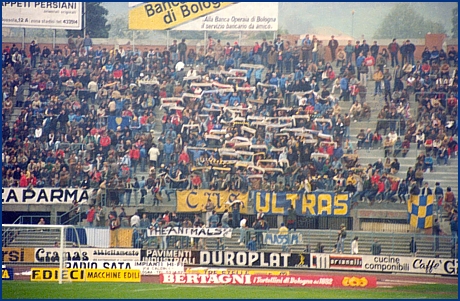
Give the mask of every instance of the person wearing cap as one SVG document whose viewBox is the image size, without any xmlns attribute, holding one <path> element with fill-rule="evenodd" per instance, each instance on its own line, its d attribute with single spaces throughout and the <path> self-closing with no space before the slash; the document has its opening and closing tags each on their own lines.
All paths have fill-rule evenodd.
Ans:
<svg viewBox="0 0 460 301">
<path fill-rule="evenodd" d="M 344 253 L 344 241 L 345 239 L 347 234 L 345 224 L 342 223 L 340 226 L 340 230 L 338 232 L 338 236 L 336 252 L 342 254 Z"/>
</svg>

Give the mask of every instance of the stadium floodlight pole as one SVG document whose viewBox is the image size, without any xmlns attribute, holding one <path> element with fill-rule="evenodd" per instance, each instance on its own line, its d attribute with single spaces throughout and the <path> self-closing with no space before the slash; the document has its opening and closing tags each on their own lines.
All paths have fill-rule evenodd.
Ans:
<svg viewBox="0 0 460 301">
<path fill-rule="evenodd" d="M 86 37 L 86 23 L 87 25 L 86 18 L 87 17 L 86 10 L 86 2 L 83 2 L 83 37 Z"/>
<path fill-rule="evenodd" d="M 352 32 L 351 36 L 353 37 L 354 33 L 354 15 L 355 11 L 353 9 L 351 13 L 352 13 L 352 28 L 351 32 Z"/>
<path fill-rule="evenodd" d="M 22 34 L 23 32 L 22 37 L 22 49 L 24 49 L 25 45 L 25 38 L 26 32 L 26 28 L 22 28 L 23 31 Z"/>
<path fill-rule="evenodd" d="M 135 46 L 135 33 L 133 29 L 132 34 L 132 50 L 134 54 Z"/>
</svg>

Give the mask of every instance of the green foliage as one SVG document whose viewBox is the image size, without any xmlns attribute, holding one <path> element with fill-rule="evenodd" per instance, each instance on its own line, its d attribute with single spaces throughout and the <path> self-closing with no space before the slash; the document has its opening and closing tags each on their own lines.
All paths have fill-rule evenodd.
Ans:
<svg viewBox="0 0 460 301">
<path fill-rule="evenodd" d="M 86 2 L 86 10 L 87 14 L 86 19 L 86 32 L 89 33 L 92 38 L 108 38 L 111 25 L 107 24 L 107 20 L 108 10 L 103 7 L 101 2 Z M 67 36 L 73 34 L 75 38 L 77 35 L 81 35 L 83 38 L 83 30 L 67 30 Z"/>
<path fill-rule="evenodd" d="M 129 30 L 128 27 L 128 19 L 120 16 L 121 17 L 114 18 L 110 23 L 110 27 L 109 36 L 110 38 L 131 39 L 133 38 L 133 31 L 135 39 L 148 39 L 151 32 L 152 31 L 144 30 Z"/>
<path fill-rule="evenodd" d="M 453 39 L 454 38 L 458 38 L 458 7 L 457 7 L 452 10 L 453 17 L 452 15 L 452 23 L 453 27 L 451 31 Z"/>
<path fill-rule="evenodd" d="M 394 6 L 383 20 L 379 27 L 374 35 L 374 38 L 386 38 L 390 39 L 395 38 L 424 38 L 427 33 L 446 33 L 444 26 L 438 22 L 434 22 L 430 20 L 426 20 L 411 7 L 409 3 L 399 3 Z"/>
</svg>

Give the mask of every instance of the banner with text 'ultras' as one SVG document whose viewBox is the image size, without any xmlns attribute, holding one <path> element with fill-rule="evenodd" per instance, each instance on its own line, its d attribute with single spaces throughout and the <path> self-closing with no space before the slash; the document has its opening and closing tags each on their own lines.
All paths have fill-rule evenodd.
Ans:
<svg viewBox="0 0 460 301">
<path fill-rule="evenodd" d="M 277 192 L 279 193 L 260 191 L 253 191 L 251 197 L 255 200 L 254 213 L 257 213 L 261 211 L 266 214 L 281 215 L 287 215 L 291 204 L 295 209 L 297 214 L 305 216 L 349 216 L 350 202 L 348 194 L 344 193 L 324 192 L 312 192 L 304 194 L 300 193 L 295 193 Z"/>
<path fill-rule="evenodd" d="M 197 190 L 190 190 L 178 191 L 176 192 L 177 204 L 177 212 L 202 212 L 205 208 L 208 198 L 215 206 L 216 213 L 223 213 L 225 209 L 229 209 L 230 205 L 229 204 L 236 200 L 241 201 L 242 205 L 240 205 L 240 213 L 245 214 L 249 214 L 248 207 L 248 197 L 249 193 L 243 193 L 236 191 L 217 191 L 202 189 Z"/>
<path fill-rule="evenodd" d="M 216 11 L 233 4 L 233 2 L 145 2 L 131 9 L 129 13 L 129 30 L 163 30 L 170 29 L 186 22 L 188 22 Z"/>
</svg>

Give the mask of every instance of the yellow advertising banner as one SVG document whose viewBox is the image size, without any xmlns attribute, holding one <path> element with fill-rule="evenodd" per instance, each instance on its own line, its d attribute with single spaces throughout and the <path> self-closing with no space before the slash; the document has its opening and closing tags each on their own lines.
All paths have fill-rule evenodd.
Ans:
<svg viewBox="0 0 460 301">
<path fill-rule="evenodd" d="M 105 269 L 94 269 L 89 270 L 85 270 L 86 281 L 89 282 L 141 282 L 141 271 L 133 269 L 129 270 Z"/>
<path fill-rule="evenodd" d="M 31 276 L 30 280 L 40 282 L 53 282 L 59 280 L 59 268 L 31 268 Z M 79 269 L 62 269 L 62 281 L 81 282 L 85 282 L 85 270 Z"/>
<path fill-rule="evenodd" d="M 33 263 L 34 259 L 35 249 L 33 248 L 8 247 L 7 247 L 2 247 L 2 262 L 14 262 L 29 263 Z"/>
<path fill-rule="evenodd" d="M 140 282 L 141 278 L 140 269 L 62 269 L 62 281 L 79 282 Z M 59 280 L 59 268 L 31 268 L 31 281 L 44 282 L 51 282 Z"/>
<path fill-rule="evenodd" d="M 236 191 L 217 191 L 201 189 L 197 190 L 176 191 L 177 203 L 177 212 L 204 212 L 207 201 L 209 198 L 216 207 L 215 209 L 217 213 L 223 213 L 225 209 L 229 209 L 229 212 L 232 212 L 230 204 L 238 200 L 242 202 L 240 209 L 240 213 L 245 214 L 249 214 L 248 207 L 248 197 L 249 193 L 243 193 Z"/>
<path fill-rule="evenodd" d="M 183 23 L 188 22 L 216 11 L 233 4 L 233 2 L 146 2 L 130 10 L 129 15 L 129 30 L 161 30 L 170 29 Z"/>
</svg>

